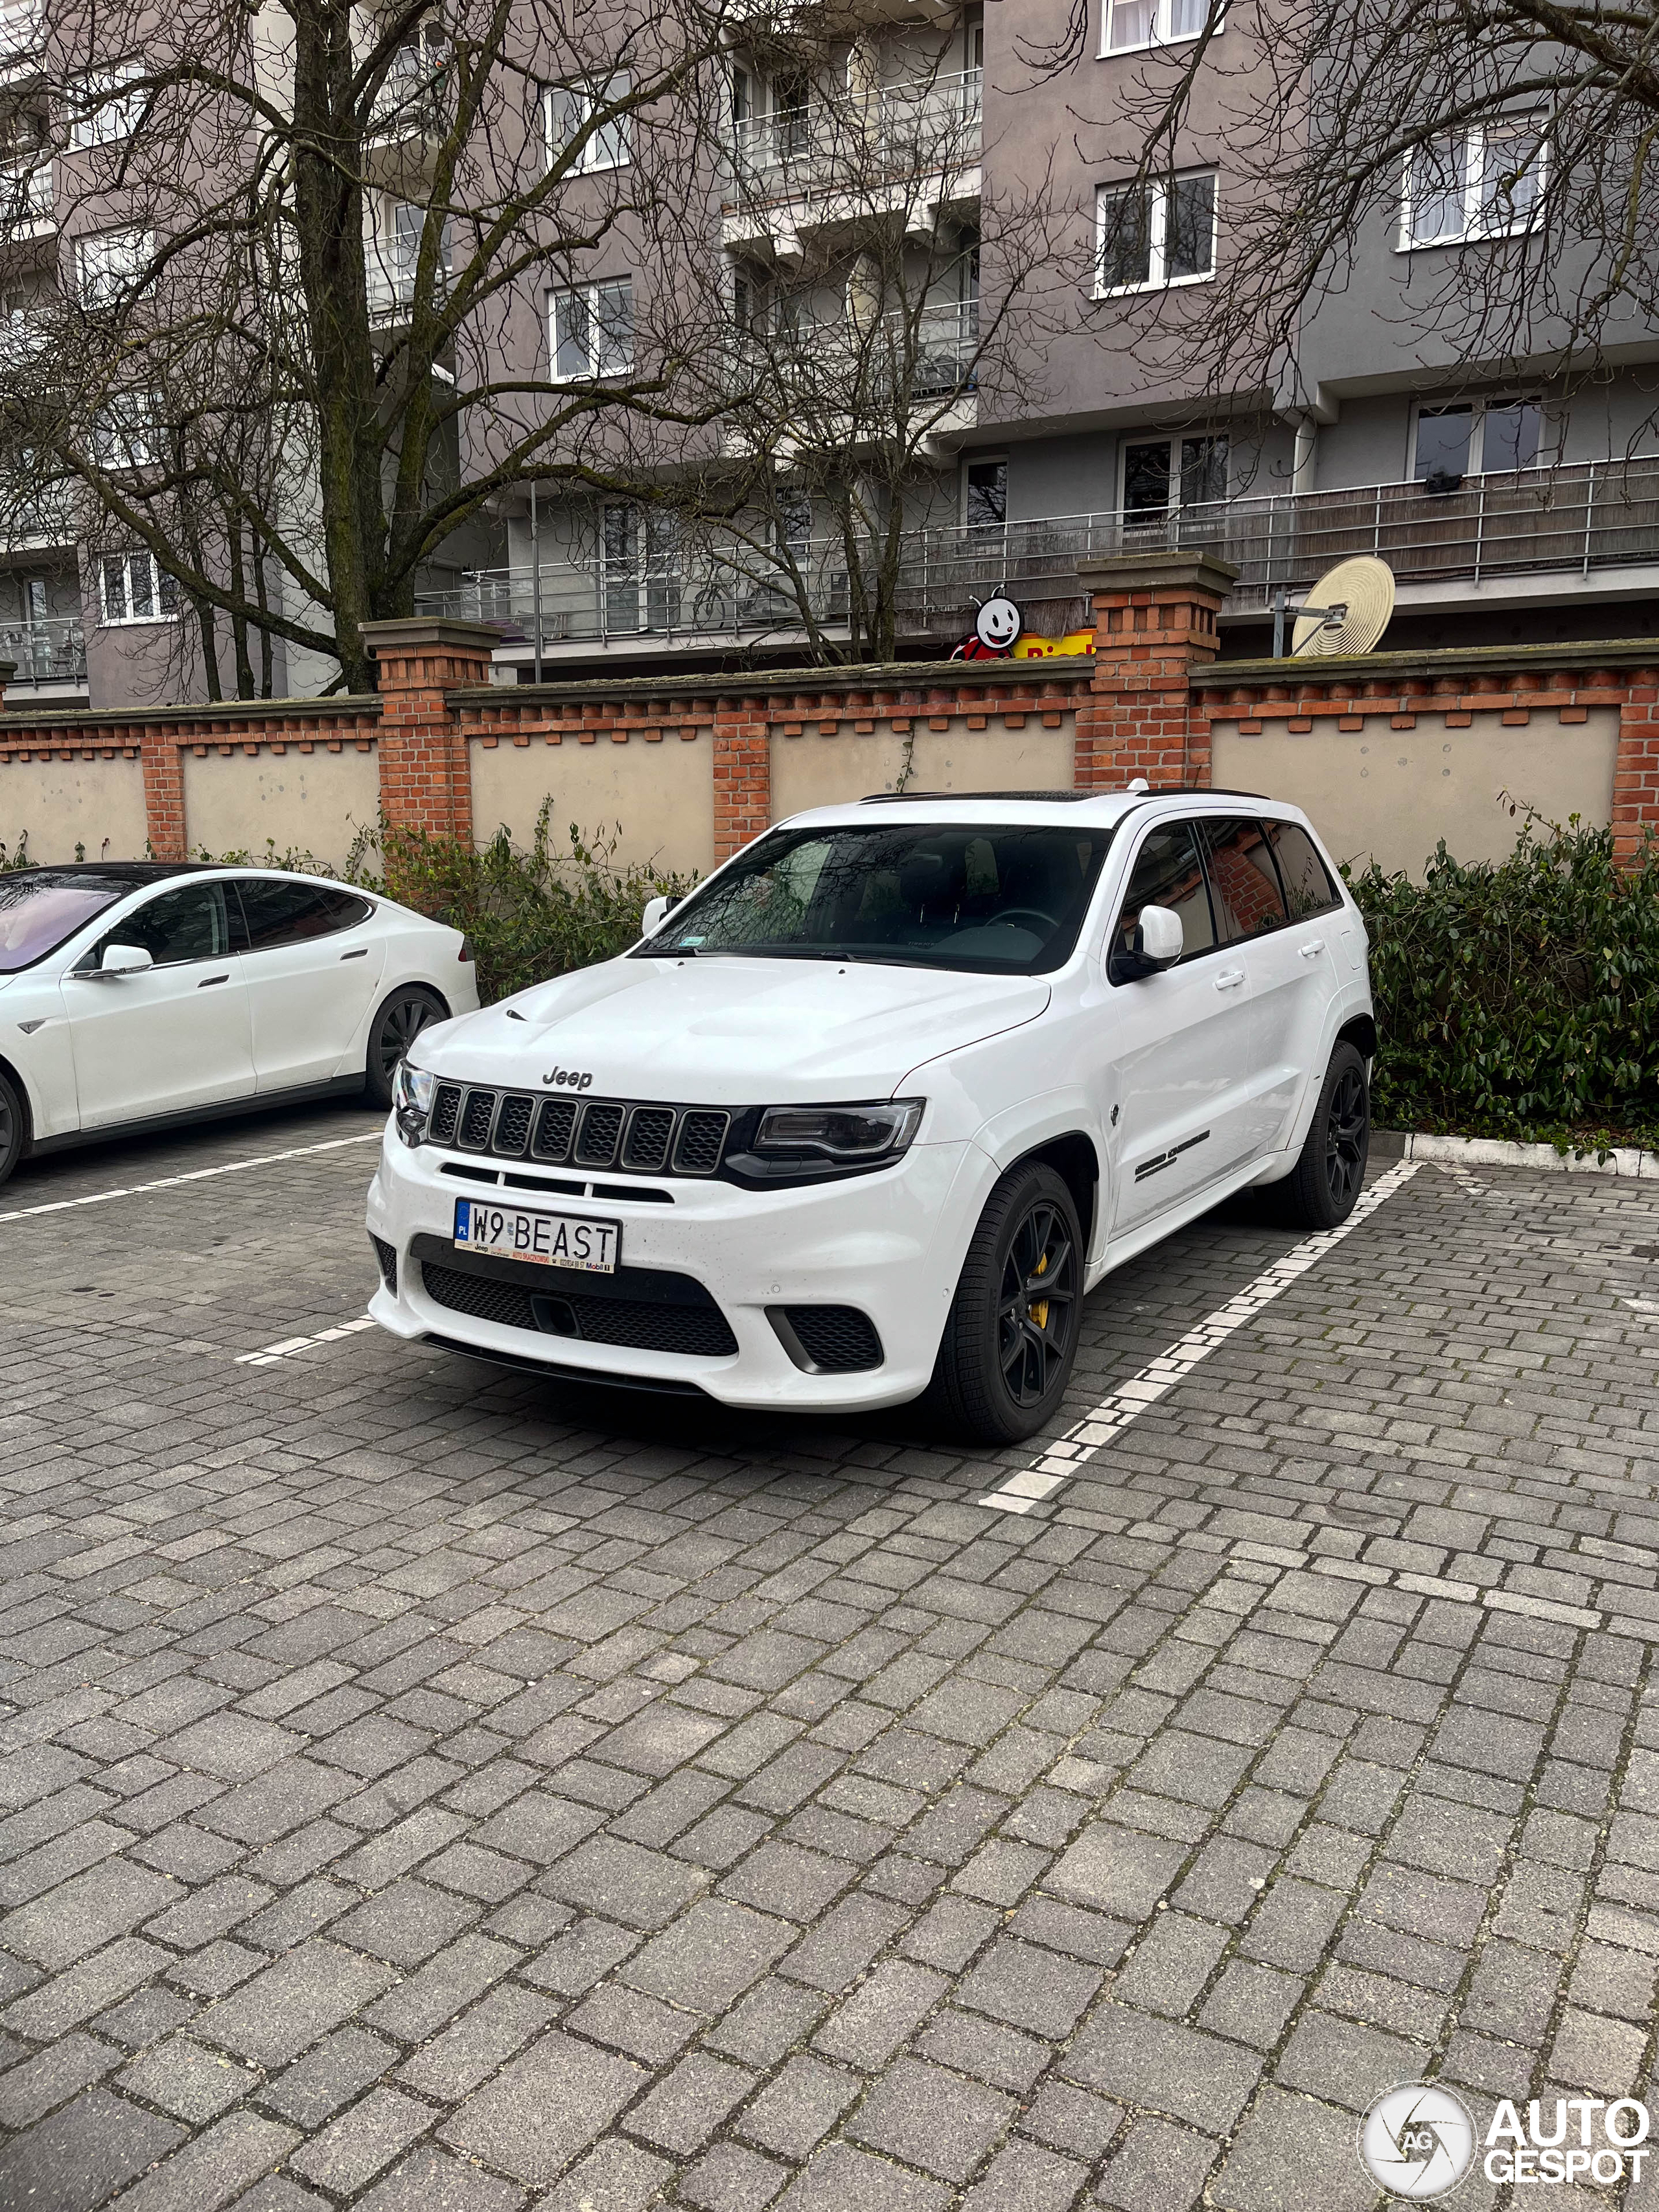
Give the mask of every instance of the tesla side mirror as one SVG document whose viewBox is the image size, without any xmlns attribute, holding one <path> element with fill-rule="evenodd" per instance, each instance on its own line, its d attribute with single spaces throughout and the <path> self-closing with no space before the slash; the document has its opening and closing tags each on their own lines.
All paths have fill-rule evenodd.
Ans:
<svg viewBox="0 0 1659 2212">
<path fill-rule="evenodd" d="M 1163 971 L 1180 959 L 1184 947 L 1184 930 L 1180 916 L 1172 910 L 1150 904 L 1143 908 L 1130 945 L 1114 951 L 1108 963 L 1108 979 L 1114 983 L 1143 980 Z"/>
<path fill-rule="evenodd" d="M 641 925 L 641 937 L 649 938 L 659 928 L 678 901 L 672 896 L 657 896 L 647 902 L 643 912 Z"/>
<path fill-rule="evenodd" d="M 155 964 L 151 952 L 142 947 L 112 943 L 105 946 L 99 969 L 94 972 L 101 976 L 117 976 L 138 973 L 150 969 Z"/>
</svg>

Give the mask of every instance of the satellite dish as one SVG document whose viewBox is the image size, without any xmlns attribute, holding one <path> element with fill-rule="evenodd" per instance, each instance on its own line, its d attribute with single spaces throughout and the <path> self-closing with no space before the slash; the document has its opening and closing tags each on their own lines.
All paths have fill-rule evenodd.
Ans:
<svg viewBox="0 0 1659 2212">
<path fill-rule="evenodd" d="M 1364 654 L 1375 647 L 1386 629 L 1395 607 L 1395 580 L 1390 567 L 1380 558 L 1362 555 L 1337 563 L 1314 584 L 1304 608 L 1297 613 L 1291 647 L 1292 656 L 1301 658 Z"/>
</svg>

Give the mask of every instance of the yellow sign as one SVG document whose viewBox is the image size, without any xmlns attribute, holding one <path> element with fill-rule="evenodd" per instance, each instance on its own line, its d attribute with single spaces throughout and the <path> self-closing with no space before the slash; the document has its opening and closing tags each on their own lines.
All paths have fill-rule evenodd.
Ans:
<svg viewBox="0 0 1659 2212">
<path fill-rule="evenodd" d="M 1056 656 L 1092 655 L 1095 651 L 1095 631 L 1090 629 L 1068 634 L 1058 640 L 1029 634 L 1023 635 L 1012 647 L 1011 658 L 1037 658 Z"/>
</svg>

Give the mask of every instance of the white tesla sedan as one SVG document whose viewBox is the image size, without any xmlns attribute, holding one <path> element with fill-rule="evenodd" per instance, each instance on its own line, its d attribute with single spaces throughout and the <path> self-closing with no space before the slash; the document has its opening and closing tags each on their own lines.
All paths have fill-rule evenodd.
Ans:
<svg viewBox="0 0 1659 2212">
<path fill-rule="evenodd" d="M 387 1107 L 392 1073 L 412 1039 L 430 1024 L 478 1008 L 472 952 L 462 933 L 379 896 L 323 878 L 265 869 L 138 862 L 41 866 L 0 875 L 0 1183 L 23 1157 L 100 1138 L 340 1092 L 359 1092 Z"/>
</svg>

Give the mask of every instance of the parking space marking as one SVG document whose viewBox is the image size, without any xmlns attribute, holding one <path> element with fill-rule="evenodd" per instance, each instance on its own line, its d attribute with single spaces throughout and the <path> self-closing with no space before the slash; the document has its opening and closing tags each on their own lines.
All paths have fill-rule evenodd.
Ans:
<svg viewBox="0 0 1659 2212">
<path fill-rule="evenodd" d="M 371 1316 L 364 1316 L 349 1322 L 336 1326 L 310 1336 L 287 1340 L 237 1357 L 235 1364 L 275 1364 L 303 1351 L 358 1334 L 378 1326 Z"/>
<path fill-rule="evenodd" d="M 1345 1223 L 1304 1240 L 1100 1403 L 1026 1468 L 977 1503 L 991 1510 L 1024 1514 L 1050 1496 L 1152 1405 L 1158 1401 L 1227 1338 L 1259 1313 L 1365 1220 L 1414 1175 L 1424 1163 L 1401 1160 L 1362 1194 Z"/>
<path fill-rule="evenodd" d="M 173 1176 L 136 1186 L 122 1187 L 67 1200 L 47 1202 L 0 1213 L 0 1224 L 155 1192 L 371 1141 L 380 1142 L 384 1133 L 381 1126 L 365 1133 Z"/>
</svg>

